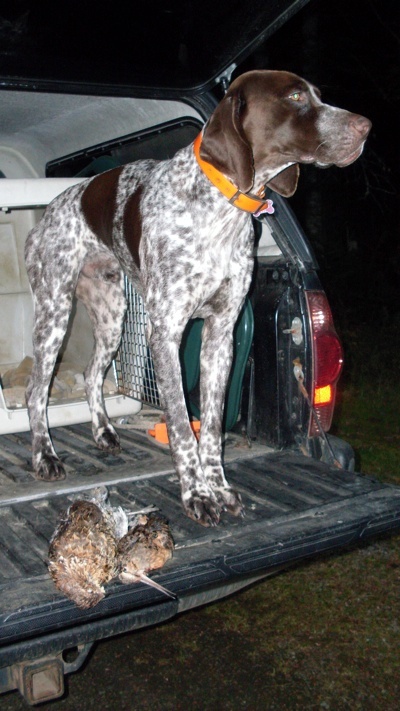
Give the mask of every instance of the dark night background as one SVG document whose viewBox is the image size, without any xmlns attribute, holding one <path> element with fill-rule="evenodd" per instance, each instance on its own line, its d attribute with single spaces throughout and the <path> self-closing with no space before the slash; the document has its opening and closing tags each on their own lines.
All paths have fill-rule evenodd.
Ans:
<svg viewBox="0 0 400 711">
<path fill-rule="evenodd" d="M 400 215 L 399 211 L 400 173 L 399 105 L 400 101 L 400 3 L 386 0 L 312 0 L 269 40 L 267 46 L 253 56 L 249 65 L 291 70 L 309 79 L 321 89 L 323 101 L 364 115 L 372 120 L 373 128 L 362 157 L 347 169 L 334 168 L 324 171 L 302 166 L 298 192 L 290 201 L 309 237 L 319 262 L 322 282 L 328 294 L 335 320 L 345 346 L 346 370 L 356 383 L 367 376 L 378 379 L 399 373 L 400 321 L 399 287 L 400 273 Z"/>
<path fill-rule="evenodd" d="M 400 3 L 383 0 L 313 0 L 269 40 L 266 54 L 259 52 L 253 59 L 254 64 L 266 64 L 272 68 L 285 68 L 306 77 L 320 87 L 324 101 L 364 115 L 372 120 L 373 128 L 361 159 L 346 169 L 333 168 L 323 171 L 310 167 L 302 167 L 299 189 L 291 202 L 313 245 L 321 270 L 321 277 L 328 294 L 336 321 L 346 340 L 351 340 L 354 329 L 362 330 L 364 336 L 370 335 L 370 358 L 375 348 L 398 368 L 397 357 L 390 355 L 388 346 L 399 345 L 400 318 L 399 291 L 400 268 L 399 213 L 400 173 L 399 105 L 400 101 Z"/>
</svg>

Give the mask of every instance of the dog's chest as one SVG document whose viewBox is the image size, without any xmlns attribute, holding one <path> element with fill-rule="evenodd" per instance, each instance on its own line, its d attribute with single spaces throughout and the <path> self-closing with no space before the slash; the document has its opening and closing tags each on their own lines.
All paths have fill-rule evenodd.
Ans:
<svg viewBox="0 0 400 711">
<path fill-rule="evenodd" d="M 143 204 L 143 217 L 142 250 L 145 271 L 153 256 L 157 261 L 157 270 L 173 272 L 176 278 L 180 275 L 204 284 L 215 283 L 225 278 L 231 278 L 242 271 L 252 252 L 253 230 L 250 216 L 231 206 L 227 201 L 200 171 L 191 154 L 186 149 L 171 162 L 167 176 L 159 176 L 159 184 L 163 185 L 162 196 L 158 195 L 156 216 L 150 207 L 155 202 L 151 187 Z M 161 173 L 166 168 L 162 164 L 159 168 Z"/>
<path fill-rule="evenodd" d="M 189 295 L 193 304 L 200 305 L 206 301 L 220 288 L 221 284 L 230 282 L 234 286 L 237 282 L 238 288 L 243 288 L 243 282 L 251 269 L 253 236 L 253 229 L 249 218 L 228 206 L 229 210 L 221 214 L 218 210 L 181 212 L 178 216 L 165 214 L 158 226 L 157 234 L 150 234 L 146 242 L 146 254 L 142 267 L 142 274 L 148 286 L 162 285 L 172 298 L 182 299 L 183 292 Z"/>
</svg>

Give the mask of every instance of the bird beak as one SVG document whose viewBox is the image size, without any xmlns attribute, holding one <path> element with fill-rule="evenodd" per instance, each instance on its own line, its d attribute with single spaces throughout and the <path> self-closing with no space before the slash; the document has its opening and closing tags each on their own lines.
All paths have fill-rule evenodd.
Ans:
<svg viewBox="0 0 400 711">
<path fill-rule="evenodd" d="M 119 575 L 120 581 L 125 584 L 141 582 L 154 588 L 166 595 L 176 600 L 177 596 L 173 593 L 153 580 L 143 573 L 131 574 L 125 571 Z"/>
<path fill-rule="evenodd" d="M 175 600 L 177 599 L 177 596 L 173 593 L 153 580 L 143 573 L 138 576 L 140 580 L 141 581 L 146 584 L 156 589 L 170 597 Z"/>
</svg>

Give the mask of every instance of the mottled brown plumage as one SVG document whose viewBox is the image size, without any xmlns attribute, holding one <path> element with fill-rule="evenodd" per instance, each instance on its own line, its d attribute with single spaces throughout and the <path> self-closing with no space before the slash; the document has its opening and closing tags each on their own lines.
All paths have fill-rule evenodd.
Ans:
<svg viewBox="0 0 400 711">
<path fill-rule="evenodd" d="M 117 540 L 114 527 L 110 518 L 104 515 L 101 507 L 91 501 L 83 500 L 77 500 L 70 507 L 55 532 L 50 542 L 48 568 L 57 588 L 80 608 L 84 609 L 92 607 L 97 604 L 105 596 L 104 585 L 116 575 L 116 558 Z"/>
<path fill-rule="evenodd" d="M 117 567 L 120 580 L 124 583 L 143 582 L 163 592 L 171 597 L 175 597 L 172 593 L 146 576 L 148 572 L 161 568 L 172 557 L 174 545 L 173 539 L 168 525 L 164 518 L 154 512 L 149 515 L 140 515 L 131 530 L 119 540 L 117 548 Z"/>
</svg>

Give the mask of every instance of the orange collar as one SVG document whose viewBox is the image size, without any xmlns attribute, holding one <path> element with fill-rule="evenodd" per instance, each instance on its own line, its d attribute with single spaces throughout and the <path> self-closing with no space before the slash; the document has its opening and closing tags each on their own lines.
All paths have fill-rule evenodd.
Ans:
<svg viewBox="0 0 400 711">
<path fill-rule="evenodd" d="M 256 217 L 265 212 L 271 214 L 274 212 L 273 201 L 265 198 L 265 191 L 263 187 L 260 195 L 256 195 L 249 193 L 244 193 L 237 188 L 233 182 L 211 164 L 200 157 L 200 148 L 202 140 L 202 132 L 200 132 L 196 138 L 193 144 L 194 153 L 198 163 L 203 172 L 210 181 L 229 201 L 234 206 L 246 212 L 253 213 Z"/>
</svg>

